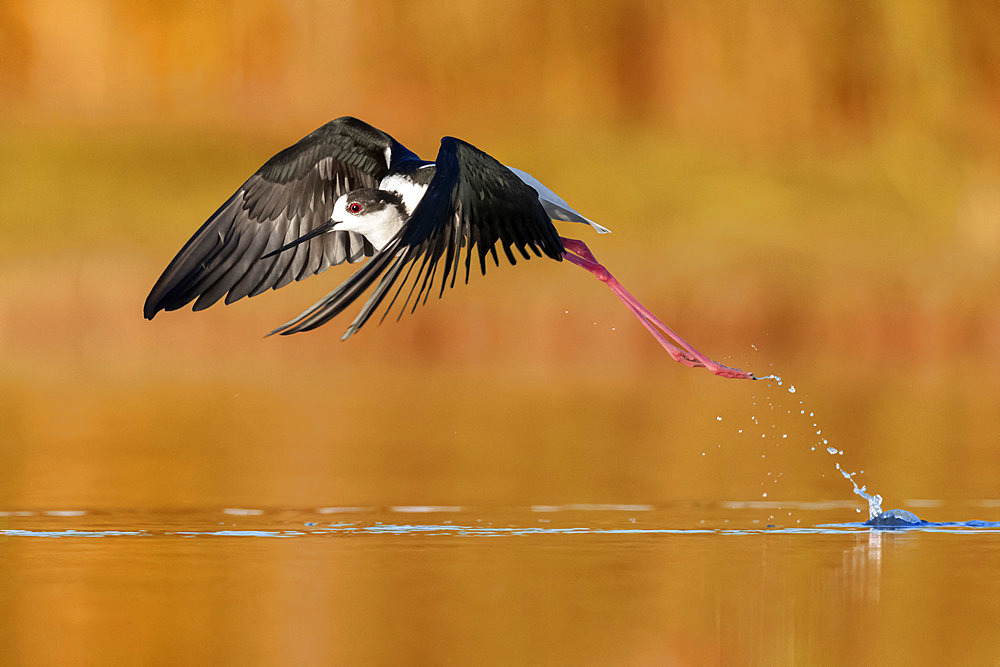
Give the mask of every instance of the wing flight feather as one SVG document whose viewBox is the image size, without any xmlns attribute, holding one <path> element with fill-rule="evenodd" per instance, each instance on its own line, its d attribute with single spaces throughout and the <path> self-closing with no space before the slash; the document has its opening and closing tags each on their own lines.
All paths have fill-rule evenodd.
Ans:
<svg viewBox="0 0 1000 667">
<path fill-rule="evenodd" d="M 330 232 L 293 249 L 262 260 L 261 256 L 325 223 L 331 216 L 334 202 L 341 195 L 359 187 L 375 187 L 388 171 L 387 148 L 395 160 L 416 156 L 389 135 L 353 117 L 343 117 L 326 124 L 271 158 L 232 195 L 198 230 L 171 261 L 150 292 L 143 309 L 148 320 L 161 310 L 175 310 L 195 300 L 194 310 L 206 308 L 226 295 L 226 303 L 281 287 L 294 280 L 301 280 L 342 262 L 355 262 L 374 254 L 374 248 L 361 235 L 351 232 Z"/>
</svg>

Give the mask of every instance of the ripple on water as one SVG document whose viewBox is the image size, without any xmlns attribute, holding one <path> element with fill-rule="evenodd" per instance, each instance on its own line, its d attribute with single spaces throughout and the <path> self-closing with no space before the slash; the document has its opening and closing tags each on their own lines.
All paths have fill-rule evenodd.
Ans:
<svg viewBox="0 0 1000 667">
<path fill-rule="evenodd" d="M 603 504 L 591 504 L 583 503 L 581 504 L 549 505 L 534 505 L 529 509 L 533 512 L 553 512 L 576 511 L 601 511 L 624 512 L 640 512 L 651 511 L 655 509 L 652 505 Z"/>
<path fill-rule="evenodd" d="M 753 500 L 698 504 L 685 502 L 669 506 L 637 504 L 574 503 L 507 508 L 474 508 L 444 505 L 402 505 L 380 508 L 361 506 L 326 507 L 304 510 L 235 508 L 174 511 L 73 511 L 17 510 L 0 512 L 0 539 L 33 537 L 69 539 L 115 538 L 142 539 L 185 538 L 282 538 L 338 536 L 409 536 L 479 538 L 538 536 L 601 536 L 650 537 L 674 535 L 703 535 L 736 536 L 778 534 L 846 534 L 881 529 L 965 533 L 1000 533 L 1000 521 L 928 522 L 905 510 L 889 510 L 870 522 L 822 523 L 815 519 L 842 516 L 855 508 L 856 503 L 845 501 L 789 501 Z M 766 513 L 777 515 L 777 509 L 788 513 L 787 526 Z M 980 501 L 975 507 L 995 507 L 994 501 Z M 938 501 L 923 500 L 925 507 Z M 338 521 L 330 521 L 330 514 L 336 514 Z"/>
</svg>

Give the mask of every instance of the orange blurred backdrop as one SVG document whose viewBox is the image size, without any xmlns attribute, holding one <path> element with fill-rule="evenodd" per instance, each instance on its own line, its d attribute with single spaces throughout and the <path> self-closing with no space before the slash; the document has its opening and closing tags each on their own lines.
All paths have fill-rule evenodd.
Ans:
<svg viewBox="0 0 1000 667">
<path fill-rule="evenodd" d="M 862 517 L 842 504 L 856 499 L 836 462 L 894 507 L 911 507 L 929 521 L 996 520 L 1000 447 L 1000 3 L 956 0 L 557 1 L 2 0 L 0 8 L 0 524 L 5 568 L 0 580 L 2 660 L 35 664 L 122 662 L 369 663 L 823 664 L 982 660 L 995 657 L 996 587 L 988 567 L 990 536 L 846 530 L 838 535 L 781 534 L 816 517 L 792 507 L 821 506 L 848 522 Z M 673 363 L 601 283 L 566 263 L 537 260 L 492 270 L 404 317 L 340 342 L 348 315 L 306 335 L 262 337 L 350 275 L 350 266 L 230 306 L 141 317 L 146 292 L 183 242 L 268 157 L 341 114 L 361 117 L 431 159 L 442 135 L 456 135 L 536 177 L 614 234 L 598 237 L 581 225 L 559 225 L 584 240 L 632 293 L 694 345 L 725 364 L 784 376 L 784 383 L 728 381 Z M 627 511 L 616 534 L 489 538 L 302 534 L 325 506 L 374 508 L 357 521 L 411 521 L 391 506 L 461 505 L 468 523 L 547 525 L 530 507 L 605 503 L 658 508 L 681 534 L 628 535 Z M 244 528 L 254 515 L 288 518 L 295 539 L 216 535 L 217 523 Z M 93 539 L 75 531 L 95 525 L 150 533 Z M 701 534 L 707 515 L 747 534 Z"/>
<path fill-rule="evenodd" d="M 462 137 L 539 178 L 581 211 L 615 231 L 599 239 L 573 226 L 628 288 L 691 342 L 729 364 L 782 375 L 802 389 L 859 466 L 886 473 L 901 456 L 914 456 L 907 482 L 939 497 L 962 492 L 962 474 L 945 475 L 941 462 L 957 458 L 986 494 L 1000 463 L 991 443 L 998 424 L 1000 338 L 1000 6 L 976 2 L 465 2 L 281 2 L 273 0 L 186 2 L 9 0 L 0 7 L 0 234 L 0 366 L 4 399 L 1 500 L 13 505 L 51 502 L 172 504 L 214 501 L 227 484 L 258 502 L 311 502 L 336 490 L 345 497 L 420 494 L 482 498 L 703 497 L 756 494 L 758 481 L 739 481 L 746 462 L 737 455 L 708 467 L 694 455 L 736 432 L 719 430 L 714 417 L 730 409 L 746 419 L 766 389 L 735 385 L 673 364 L 600 284 L 571 267 L 537 261 L 497 270 L 402 319 L 340 344 L 341 322 L 286 340 L 260 338 L 346 277 L 347 267 L 234 306 L 141 319 L 141 303 L 160 270 L 197 226 L 267 157 L 333 117 L 350 113 L 384 129 L 427 158 L 445 133 Z M 830 495 L 844 490 L 842 480 L 817 474 L 816 462 L 787 461 L 802 472 L 788 493 Z M 303 473 L 336 462 L 344 479 L 302 483 Z M 588 474 L 551 468 L 577 446 Z M 516 443 L 510 452 L 481 451 L 491 440 Z M 436 465 L 437 477 L 420 483 L 411 472 Z M 385 477 L 394 459 L 416 467 Z M 282 456 L 278 442 L 293 443 L 293 462 Z M 608 474 L 623 447 L 630 461 Z"/>
</svg>

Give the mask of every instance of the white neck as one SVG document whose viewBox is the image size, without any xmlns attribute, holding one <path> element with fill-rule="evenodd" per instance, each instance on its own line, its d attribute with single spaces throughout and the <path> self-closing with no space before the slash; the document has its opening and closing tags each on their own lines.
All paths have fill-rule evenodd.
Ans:
<svg viewBox="0 0 1000 667">
<path fill-rule="evenodd" d="M 428 184 L 418 184 L 407 178 L 398 174 L 390 174 L 380 181 L 379 189 L 397 193 L 402 197 L 404 206 L 408 215 L 411 215 L 427 190 Z"/>
<path fill-rule="evenodd" d="M 369 225 L 363 230 L 358 230 L 366 237 L 376 250 L 380 251 L 396 234 L 402 227 L 405 220 L 395 207 L 388 206 L 380 212 L 370 214 L 360 219 Z"/>
</svg>

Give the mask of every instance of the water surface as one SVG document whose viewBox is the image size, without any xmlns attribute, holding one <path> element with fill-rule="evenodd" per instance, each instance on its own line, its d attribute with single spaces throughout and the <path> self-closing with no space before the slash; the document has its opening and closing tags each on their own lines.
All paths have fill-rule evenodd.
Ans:
<svg viewBox="0 0 1000 667">
<path fill-rule="evenodd" d="M 391 663 L 546 662 L 588 664 L 838 664 L 991 663 L 1000 652 L 996 627 L 1000 606 L 1000 524 L 933 526 L 900 531 L 867 529 L 849 501 L 771 503 L 732 501 L 661 506 L 581 503 L 518 507 L 395 506 L 104 511 L 75 509 L 4 511 L 0 550 L 7 566 L 0 588 L 6 601 L 0 632 L 10 657 L 37 664 L 68 661 L 165 664 L 189 661 Z M 1000 520 L 1000 501 L 990 500 L 910 509 L 953 519 Z M 961 624 L 941 623 L 949 608 L 963 619 Z"/>
</svg>

